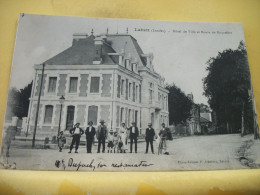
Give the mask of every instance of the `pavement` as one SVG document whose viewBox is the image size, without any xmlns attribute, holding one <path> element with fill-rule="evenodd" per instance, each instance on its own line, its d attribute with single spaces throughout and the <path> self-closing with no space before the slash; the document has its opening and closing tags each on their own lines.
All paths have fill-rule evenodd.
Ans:
<svg viewBox="0 0 260 195">
<path fill-rule="evenodd" d="M 182 170 L 201 170 L 224 169 L 244 169 L 248 168 L 239 161 L 240 155 L 239 151 L 245 142 L 253 140 L 253 135 L 250 135 L 242 137 L 238 134 L 230 134 L 228 135 L 208 135 L 198 136 L 180 137 L 171 141 L 168 141 L 168 147 L 169 155 L 158 155 L 157 150 L 158 144 L 154 141 L 155 154 L 152 154 L 149 147 L 149 153 L 145 154 L 146 142 L 138 142 L 138 153 L 129 153 L 129 149 L 126 153 L 96 153 L 97 149 L 97 144 L 93 146 L 91 154 L 86 154 L 86 146 L 80 146 L 78 153 L 74 153 L 74 149 L 70 155 L 67 148 L 61 152 L 53 149 L 36 149 L 13 147 L 10 148 L 10 156 L 8 159 L 8 164 L 16 163 L 16 169 L 46 170 L 99 171 L 159 171 Z M 260 141 L 256 139 L 250 150 L 251 158 L 258 162 L 260 157 Z"/>
</svg>

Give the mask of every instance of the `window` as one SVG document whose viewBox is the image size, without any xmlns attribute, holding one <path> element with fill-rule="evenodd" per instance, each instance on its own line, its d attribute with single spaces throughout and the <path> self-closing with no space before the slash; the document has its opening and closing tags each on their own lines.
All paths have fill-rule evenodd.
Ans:
<svg viewBox="0 0 260 195">
<path fill-rule="evenodd" d="M 99 93 L 100 81 L 100 77 L 91 77 L 90 94 L 91 93 Z"/>
<path fill-rule="evenodd" d="M 138 100 L 138 86 L 136 86 L 136 96 L 135 97 L 137 102 Z"/>
<path fill-rule="evenodd" d="M 124 95 L 125 88 L 123 87 L 125 87 L 124 82 L 125 82 L 122 78 L 121 83 L 121 95 Z"/>
<path fill-rule="evenodd" d="M 55 93 L 56 89 L 56 87 L 57 77 L 50 77 L 49 80 L 48 92 L 53 93 Z"/>
<path fill-rule="evenodd" d="M 51 124 L 52 120 L 53 110 L 53 106 L 51 105 L 47 105 L 46 107 L 45 105 L 45 110 L 44 123 L 47 124 Z"/>
<path fill-rule="evenodd" d="M 74 124 L 74 120 L 75 106 L 68 106 L 67 109 L 66 125 L 66 129 L 70 129 L 72 128 Z"/>
<path fill-rule="evenodd" d="M 124 108 L 121 108 L 120 119 L 120 123 L 121 125 L 123 121 L 124 123 Z"/>
<path fill-rule="evenodd" d="M 125 68 L 129 69 L 129 65 L 130 61 L 129 59 L 125 59 Z"/>
<path fill-rule="evenodd" d="M 129 83 L 129 99 L 132 95 L 132 85 L 133 84 Z"/>
<path fill-rule="evenodd" d="M 134 71 L 134 64 L 131 64 L 131 70 Z"/>
<path fill-rule="evenodd" d="M 150 88 L 149 90 L 149 103 L 151 104 L 153 100 L 153 92 Z"/>
<path fill-rule="evenodd" d="M 78 77 L 70 77 L 70 80 L 69 93 L 77 93 L 77 87 L 78 81 Z"/>
<path fill-rule="evenodd" d="M 92 121 L 93 123 L 93 125 L 97 125 L 97 120 L 98 110 L 98 106 L 92 105 L 94 106 L 89 106 L 88 111 L 88 121 Z"/>
</svg>

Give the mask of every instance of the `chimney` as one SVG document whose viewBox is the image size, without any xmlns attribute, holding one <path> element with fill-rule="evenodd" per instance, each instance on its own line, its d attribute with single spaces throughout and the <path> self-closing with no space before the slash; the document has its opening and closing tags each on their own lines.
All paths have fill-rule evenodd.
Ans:
<svg viewBox="0 0 260 195">
<path fill-rule="evenodd" d="M 93 64 L 101 64 L 102 62 L 102 46 L 104 42 L 103 38 L 99 37 L 96 37 L 94 40 L 95 51 L 95 55 L 93 60 Z"/>
</svg>

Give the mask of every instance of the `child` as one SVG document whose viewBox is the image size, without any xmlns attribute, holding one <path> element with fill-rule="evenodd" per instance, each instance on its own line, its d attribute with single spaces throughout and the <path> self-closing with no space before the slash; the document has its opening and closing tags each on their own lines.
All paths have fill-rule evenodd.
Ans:
<svg viewBox="0 0 260 195">
<path fill-rule="evenodd" d="M 107 144 L 108 150 L 108 154 L 109 152 L 112 153 L 114 146 L 114 138 L 113 131 L 112 128 L 109 132 L 108 139 L 108 146 Z"/>
<path fill-rule="evenodd" d="M 66 138 L 63 133 L 63 131 L 60 131 L 60 132 L 57 137 L 58 141 L 59 152 L 62 152 L 62 147 L 63 149 L 65 142 L 66 144 Z"/>
</svg>

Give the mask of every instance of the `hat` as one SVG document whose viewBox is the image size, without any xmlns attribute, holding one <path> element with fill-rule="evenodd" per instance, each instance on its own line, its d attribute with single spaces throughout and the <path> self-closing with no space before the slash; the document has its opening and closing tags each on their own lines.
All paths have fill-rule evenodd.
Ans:
<svg viewBox="0 0 260 195">
<path fill-rule="evenodd" d="M 102 119 L 101 118 L 100 123 L 104 123 L 106 122 Z"/>
<path fill-rule="evenodd" d="M 135 124 L 134 120 L 131 124 Z"/>
<path fill-rule="evenodd" d="M 74 126 L 79 125 L 81 124 L 77 122 Z"/>
<path fill-rule="evenodd" d="M 148 126 L 152 125 L 152 123 L 148 123 Z"/>
<path fill-rule="evenodd" d="M 109 129 L 109 133 L 113 133 L 114 132 L 112 128 L 110 131 Z"/>
<path fill-rule="evenodd" d="M 93 121 L 89 121 L 88 124 L 88 126 L 91 122 L 93 125 Z"/>
</svg>

